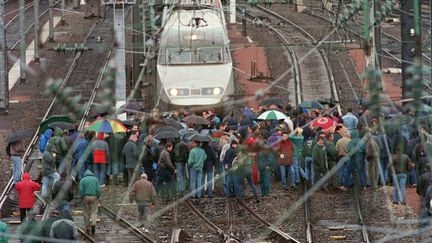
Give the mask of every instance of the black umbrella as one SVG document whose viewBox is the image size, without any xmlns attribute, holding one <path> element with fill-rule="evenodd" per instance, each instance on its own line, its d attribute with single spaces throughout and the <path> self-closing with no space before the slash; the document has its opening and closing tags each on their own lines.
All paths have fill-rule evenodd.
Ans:
<svg viewBox="0 0 432 243">
<path fill-rule="evenodd" d="M 274 104 L 274 105 L 283 106 L 286 102 L 281 99 L 277 98 L 270 98 L 266 99 L 260 102 L 260 105 L 264 105 L 266 106 Z"/>
<path fill-rule="evenodd" d="M 179 136 L 180 135 L 176 132 L 172 131 L 163 131 L 158 133 L 157 133 L 154 138 L 159 140 L 161 139 L 165 139 L 178 138 Z"/>
<path fill-rule="evenodd" d="M 163 121 L 165 124 L 179 130 L 184 128 L 180 123 L 172 119 L 166 118 L 164 118 Z"/>
<path fill-rule="evenodd" d="M 122 124 L 126 126 L 132 127 L 132 126 L 140 124 L 136 121 L 132 120 L 125 120 L 120 122 L 122 123 Z"/>
<path fill-rule="evenodd" d="M 7 143 L 11 143 L 18 142 L 27 137 L 31 136 L 31 133 L 27 131 L 18 131 L 11 134 L 9 134 L 5 141 Z"/>
<path fill-rule="evenodd" d="M 60 128 L 62 130 L 73 130 L 77 128 L 72 124 L 67 122 L 62 122 L 58 121 L 60 122 L 54 122 L 49 124 L 48 127 L 51 128 L 55 129 L 56 128 Z"/>
<path fill-rule="evenodd" d="M 171 131 L 177 133 L 178 131 L 178 130 L 170 126 L 159 126 L 161 127 L 157 127 L 154 129 L 154 133 L 157 134 L 161 132 L 167 131 Z"/>
<path fill-rule="evenodd" d="M 197 134 L 194 135 L 189 139 L 193 141 L 204 142 L 209 142 L 213 140 L 207 135 Z"/>
<path fill-rule="evenodd" d="M 187 123 L 192 123 L 196 125 L 208 125 L 211 123 L 208 120 L 201 116 L 193 115 L 192 115 L 185 117 L 183 120 Z"/>
<path fill-rule="evenodd" d="M 143 109 L 143 107 L 141 103 L 139 102 L 129 102 L 125 104 L 121 106 L 120 105 L 120 109 L 126 112 L 127 113 L 134 113 L 141 112 Z"/>
</svg>

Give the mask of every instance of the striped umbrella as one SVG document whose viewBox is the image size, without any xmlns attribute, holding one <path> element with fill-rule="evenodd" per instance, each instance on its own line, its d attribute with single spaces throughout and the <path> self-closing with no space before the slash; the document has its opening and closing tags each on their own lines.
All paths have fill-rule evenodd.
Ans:
<svg viewBox="0 0 432 243">
<path fill-rule="evenodd" d="M 263 113 L 259 116 L 258 116 L 257 120 L 283 120 L 287 118 L 287 116 L 281 112 L 274 110 L 270 110 Z"/>
<path fill-rule="evenodd" d="M 88 131 L 100 132 L 107 133 L 115 133 L 126 132 L 127 128 L 118 120 L 114 120 L 100 119 L 102 120 L 97 120 L 90 124 L 87 128 Z"/>
</svg>

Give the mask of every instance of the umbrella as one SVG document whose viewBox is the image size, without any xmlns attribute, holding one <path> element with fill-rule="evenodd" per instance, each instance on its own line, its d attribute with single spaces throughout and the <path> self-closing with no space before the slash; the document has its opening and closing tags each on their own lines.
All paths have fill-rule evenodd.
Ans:
<svg viewBox="0 0 432 243">
<path fill-rule="evenodd" d="M 40 127 L 39 133 L 44 133 L 47 128 L 48 128 L 49 124 L 53 123 L 54 122 L 63 122 L 72 123 L 72 119 L 68 116 L 64 115 L 52 115 L 41 122 Z"/>
<path fill-rule="evenodd" d="M 125 104 L 121 106 L 120 105 L 120 109 L 126 112 L 127 113 L 135 113 L 139 112 L 143 110 L 143 107 L 141 103 L 139 102 L 129 102 Z"/>
<path fill-rule="evenodd" d="M 287 118 L 287 117 L 284 113 L 274 110 L 270 110 L 261 114 L 257 119 L 260 120 L 283 120 Z"/>
<path fill-rule="evenodd" d="M 311 127 L 320 127 L 324 129 L 325 130 L 329 128 L 330 128 L 335 125 L 335 121 L 332 118 L 328 117 L 319 117 L 312 122 Z"/>
<path fill-rule="evenodd" d="M 180 135 L 176 132 L 172 131 L 163 131 L 158 133 L 157 133 L 154 138 L 159 140 L 161 139 L 165 139 L 178 138 L 179 136 Z"/>
<path fill-rule="evenodd" d="M 18 142 L 25 138 L 30 136 L 31 135 L 30 132 L 26 131 L 18 131 L 8 135 L 5 141 L 7 143 L 11 143 Z"/>
<path fill-rule="evenodd" d="M 211 123 L 208 120 L 201 116 L 193 115 L 191 115 L 186 117 L 185 116 L 184 121 L 187 123 L 192 123 L 198 125 L 208 125 Z"/>
<path fill-rule="evenodd" d="M 49 124 L 48 127 L 51 128 L 60 128 L 62 130 L 73 130 L 77 128 L 72 124 L 71 123 L 58 121 L 59 122 L 54 122 Z"/>
<path fill-rule="evenodd" d="M 212 141 L 212 138 L 207 135 L 197 134 L 195 134 L 189 139 L 193 141 L 204 142 L 208 142 Z"/>
<path fill-rule="evenodd" d="M 161 132 L 168 131 L 177 132 L 178 130 L 170 126 L 158 126 L 160 127 L 156 127 L 154 130 L 155 134 L 157 134 Z"/>
<path fill-rule="evenodd" d="M 301 106 L 302 108 L 313 109 L 323 109 L 324 107 L 323 105 L 316 101 L 305 101 L 298 105 Z"/>
<path fill-rule="evenodd" d="M 275 105 L 282 106 L 286 103 L 281 99 L 277 98 L 270 98 L 266 99 L 260 102 L 260 105 L 265 105 L 265 106 L 274 104 Z"/>
<path fill-rule="evenodd" d="M 138 125 L 138 122 L 137 121 L 129 120 L 125 120 L 120 122 L 125 126 L 129 126 L 131 127 L 135 125 Z"/>
<path fill-rule="evenodd" d="M 180 123 L 172 119 L 166 118 L 164 118 L 163 121 L 165 124 L 179 130 L 184 128 Z"/>
<path fill-rule="evenodd" d="M 101 120 L 97 120 L 90 124 L 87 128 L 88 131 L 102 132 L 105 133 L 111 133 L 126 132 L 127 128 L 118 120 L 108 120 L 105 119 Z"/>
</svg>

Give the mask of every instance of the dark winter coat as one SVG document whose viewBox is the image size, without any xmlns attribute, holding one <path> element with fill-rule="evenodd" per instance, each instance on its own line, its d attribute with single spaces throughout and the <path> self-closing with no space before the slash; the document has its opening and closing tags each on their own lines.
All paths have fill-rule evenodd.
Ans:
<svg viewBox="0 0 432 243">
<path fill-rule="evenodd" d="M 154 187 L 153 184 L 146 179 L 145 178 L 141 178 L 141 179 L 135 182 L 132 187 L 131 191 L 129 195 L 129 202 L 133 203 L 134 199 L 137 203 L 139 203 L 147 202 L 155 204 L 156 202 L 156 192 Z"/>
<path fill-rule="evenodd" d="M 61 179 L 54 184 L 52 191 L 52 198 L 55 198 L 57 199 L 57 201 L 65 201 L 69 202 L 73 200 L 74 196 L 72 183 L 71 182 L 67 183 L 67 180 Z M 60 198 L 56 198 L 57 197 L 62 190 L 64 187 L 64 193 L 62 197 Z M 66 190 L 65 186 L 66 186 L 70 187 Z"/>
<path fill-rule="evenodd" d="M 214 166 L 215 166 L 217 162 L 217 158 L 213 148 L 211 147 L 207 144 L 203 144 L 202 147 L 202 148 L 205 152 L 207 156 L 206 160 L 204 162 L 203 171 L 204 173 L 211 172 L 214 170 Z"/>
<path fill-rule="evenodd" d="M 181 142 L 178 142 L 174 148 L 174 157 L 175 163 L 187 163 L 188 158 L 189 154 L 189 150 L 187 146 L 184 142 L 180 141 Z"/>
<path fill-rule="evenodd" d="M 95 196 L 99 198 L 101 195 L 101 191 L 98 178 L 89 170 L 88 170 L 84 173 L 84 177 L 81 180 L 79 184 L 79 193 L 81 197 L 88 196 Z"/>
<path fill-rule="evenodd" d="M 313 163 L 313 167 L 314 171 L 321 172 L 326 172 L 328 169 L 328 163 L 327 156 L 326 147 L 323 143 L 323 145 L 316 144 L 313 149 L 312 153 Z"/>
<path fill-rule="evenodd" d="M 41 236 L 49 238 L 50 237 L 50 233 L 51 227 L 54 222 L 59 219 L 57 216 L 50 215 L 48 218 L 44 219 L 41 223 Z"/>
<path fill-rule="evenodd" d="M 15 189 L 19 194 L 19 208 L 33 208 L 35 200 L 35 197 L 34 192 L 40 190 L 40 186 L 37 182 L 31 181 L 30 175 L 26 172 L 22 175 L 23 179 L 23 180 L 15 184 Z"/>
<path fill-rule="evenodd" d="M 61 159 L 65 157 L 68 151 L 68 146 L 63 136 L 63 131 L 59 128 L 55 128 L 54 132 L 54 136 L 49 139 L 48 144 L 51 144 L 52 147 L 54 152 L 56 153 L 56 157 L 57 159 Z"/>
<path fill-rule="evenodd" d="M 258 152 L 257 161 L 258 169 L 260 170 L 273 169 L 274 165 L 275 166 L 277 158 L 275 156 L 273 152 L 269 151 Z"/>
<path fill-rule="evenodd" d="M 279 153 L 278 164 L 281 165 L 289 165 L 293 164 L 293 143 L 289 140 L 281 140 L 279 144 Z"/>
<path fill-rule="evenodd" d="M 139 151 L 136 143 L 130 140 L 128 140 L 128 141 L 123 148 L 122 153 L 125 158 L 125 168 L 132 169 L 136 168 L 138 161 Z"/>
<path fill-rule="evenodd" d="M 161 153 L 159 158 L 158 163 L 161 169 L 165 169 L 169 171 L 172 175 L 173 173 L 174 175 L 175 169 L 172 162 L 171 161 L 171 157 L 169 152 L 165 149 L 163 149 Z"/>
<path fill-rule="evenodd" d="M 45 151 L 42 157 L 42 176 L 47 176 L 51 174 L 56 172 L 55 164 L 55 160 L 51 152 L 47 151 Z"/>
<path fill-rule="evenodd" d="M 417 189 L 417 194 L 421 196 L 425 196 L 427 190 L 432 184 L 432 172 L 428 172 L 423 174 L 418 178 Z"/>
<path fill-rule="evenodd" d="M 51 227 L 50 233 L 50 237 L 54 239 L 70 240 L 74 240 L 77 238 L 78 234 L 77 228 L 72 220 L 64 218 L 61 218 L 53 223 Z"/>
<path fill-rule="evenodd" d="M 226 152 L 225 155 L 223 162 L 224 166 L 227 166 L 228 169 L 232 167 L 232 163 L 236 157 L 237 155 L 236 149 L 231 146 L 230 147 Z"/>
</svg>

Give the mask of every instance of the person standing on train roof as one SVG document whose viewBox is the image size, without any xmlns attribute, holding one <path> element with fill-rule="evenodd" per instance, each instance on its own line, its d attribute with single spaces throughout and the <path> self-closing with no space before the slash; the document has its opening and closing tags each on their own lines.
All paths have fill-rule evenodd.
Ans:
<svg viewBox="0 0 432 243">
<path fill-rule="evenodd" d="M 93 141 L 91 145 L 93 158 L 93 163 L 95 176 L 99 179 L 99 183 L 103 188 L 105 185 L 106 169 L 106 165 L 109 159 L 109 148 L 108 143 L 103 139 L 105 138 L 104 133 L 100 132 L 97 135 L 97 139 Z"/>
<path fill-rule="evenodd" d="M 22 177 L 22 181 L 16 183 L 15 188 L 15 189 L 19 194 L 19 198 L 18 202 L 20 211 L 20 218 L 22 223 L 25 220 L 27 212 L 29 212 L 34 206 L 35 200 L 35 196 L 34 192 L 40 190 L 40 185 L 37 183 L 31 180 L 30 174 L 27 172 L 25 172 Z"/>
<path fill-rule="evenodd" d="M 98 179 L 89 169 L 84 173 L 84 177 L 81 180 L 79 184 L 79 193 L 82 200 L 83 208 L 84 222 L 86 229 L 86 233 L 91 234 L 89 233 L 95 234 L 96 225 L 97 221 L 98 205 L 101 194 L 101 190 Z"/>
</svg>

